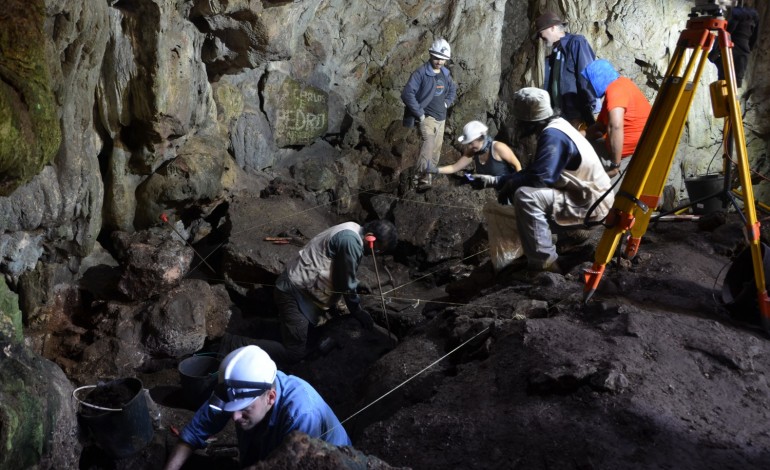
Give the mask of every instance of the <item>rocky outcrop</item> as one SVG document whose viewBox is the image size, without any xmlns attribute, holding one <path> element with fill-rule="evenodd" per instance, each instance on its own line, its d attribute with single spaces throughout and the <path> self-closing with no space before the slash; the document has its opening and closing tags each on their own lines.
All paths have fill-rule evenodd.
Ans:
<svg viewBox="0 0 770 470">
<path fill-rule="evenodd" d="M 374 470 L 395 470 L 409 467 L 394 467 L 374 456 L 368 456 L 356 450 L 352 447 L 337 447 L 329 444 L 319 439 L 314 439 L 303 433 L 295 431 L 286 438 L 281 446 L 272 453 L 270 458 L 255 465 L 254 469 L 289 468 L 302 468 L 306 466 L 321 469 L 357 469 L 364 468 Z"/>
<path fill-rule="evenodd" d="M 687 19 L 690 4 L 661 0 L 612 7 L 575 0 L 545 6 L 527 1 L 435 5 L 427 3 L 352 4 L 338 1 L 284 2 L 171 2 L 164 0 L 131 0 L 85 7 L 87 3 L 48 1 L 42 30 L 30 20 L 28 29 L 48 36 L 43 64 L 49 66 L 50 87 L 59 109 L 62 145 L 55 159 L 26 184 L 0 200 L 0 249 L 5 260 L 0 269 L 15 279 L 39 260 L 65 252 L 81 257 L 88 253 L 101 229 L 130 231 L 158 224 L 157 215 L 166 211 L 189 226 L 225 200 L 238 183 L 240 171 L 271 173 L 277 167 L 294 167 L 299 175 L 316 161 L 316 147 L 326 145 L 323 154 L 347 167 L 330 187 L 354 193 L 393 178 L 412 164 L 419 142 L 399 125 L 402 109 L 399 93 L 409 73 L 425 60 L 425 51 L 434 37 L 446 37 L 453 46 L 452 72 L 458 85 L 458 101 L 449 114 L 445 158 L 452 161 L 458 155 L 449 145 L 467 119 L 487 120 L 495 134 L 513 136 L 508 106 L 514 89 L 541 83 L 543 44 L 530 41 L 530 21 L 547 7 L 556 10 L 568 20 L 571 31 L 586 35 L 599 55 L 614 62 L 622 74 L 633 79 L 653 100 L 678 34 Z M 701 85 L 669 181 L 681 190 L 683 178 L 716 169 L 710 158 L 720 139 L 720 123 L 711 117 L 706 87 Z M 766 152 L 762 77 L 768 66 L 762 51 L 756 51 L 743 90 L 750 152 L 755 159 Z M 761 19 L 770 14 L 765 4 L 757 5 Z M 714 79 L 713 67 L 707 67 L 704 84 Z M 46 80 L 29 81 L 45 91 Z M 355 202 L 344 210 L 358 210 Z"/>
<path fill-rule="evenodd" d="M 5 16 L 12 19 L 3 22 L 3 33 L 0 37 L 0 47 L 4 53 L 0 56 L 0 113 L 2 117 L 0 151 L 0 196 L 8 196 L 18 187 L 26 183 L 54 158 L 61 141 L 61 134 L 46 51 L 50 40 L 43 29 L 46 11 L 43 0 L 38 0 L 26 3 L 14 2 L 7 6 Z"/>
<path fill-rule="evenodd" d="M 178 286 L 161 295 L 158 301 L 143 313 L 144 321 L 144 336 L 143 343 L 150 354 L 161 357 L 182 357 L 196 352 L 202 349 L 207 338 L 220 338 L 223 334 L 230 317 L 229 298 L 223 286 L 211 287 L 206 281 L 189 279 L 183 282 Z"/>
<path fill-rule="evenodd" d="M 37 468 L 42 469 L 77 468 L 81 448 L 77 441 L 77 424 L 72 397 L 73 387 L 68 379 L 57 365 L 32 353 L 19 342 L 9 342 L 5 335 L 0 335 L 0 426 L 0 437 L 3 443 L 3 451 L 0 455 L 0 467 L 10 469 Z"/>
<path fill-rule="evenodd" d="M 10 341 L 13 340 L 19 342 L 23 339 L 23 335 L 22 314 L 19 308 L 18 301 L 18 295 L 9 289 L 4 279 L 0 280 L 0 336 Z"/>
</svg>

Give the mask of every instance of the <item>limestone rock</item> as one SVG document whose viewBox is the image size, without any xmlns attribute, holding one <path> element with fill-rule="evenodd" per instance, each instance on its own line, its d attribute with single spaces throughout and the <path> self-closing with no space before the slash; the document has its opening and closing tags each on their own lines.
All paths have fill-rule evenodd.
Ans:
<svg viewBox="0 0 770 470">
<path fill-rule="evenodd" d="M 271 455 L 267 460 L 257 463 L 253 468 L 260 469 L 282 468 L 287 470 L 311 467 L 318 469 L 348 469 L 352 470 L 363 468 L 375 470 L 396 470 L 403 467 L 394 467 L 374 456 L 369 456 L 351 447 L 337 447 L 319 439 L 315 439 L 299 431 L 294 431 L 286 437 L 284 441 Z"/>
<path fill-rule="evenodd" d="M 164 292 L 178 284 L 190 269 L 194 254 L 193 250 L 177 238 L 172 238 L 169 234 L 158 230 L 141 232 L 131 235 L 122 232 L 115 232 L 112 238 L 118 249 L 118 258 L 124 270 L 118 285 L 119 291 L 128 298 L 135 300 L 146 299 Z"/>
<path fill-rule="evenodd" d="M 61 142 L 61 135 L 53 90 L 54 86 L 47 61 L 47 38 L 43 27 L 45 15 L 45 2 L 41 0 L 30 2 L 9 1 L 4 6 L 5 13 L 0 21 L 0 29 L 4 30 L 0 38 L 0 48 L 4 52 L 0 57 L 0 137 L 0 175 L 0 196 L 8 196 L 18 187 L 26 183 L 53 159 Z"/>
<path fill-rule="evenodd" d="M 214 322 L 211 326 L 212 333 L 222 334 L 229 318 L 230 313 L 228 296 L 218 295 L 205 281 L 189 279 L 184 281 L 178 286 L 162 294 L 156 303 L 151 306 L 144 314 L 145 335 L 144 344 L 153 355 L 172 357 L 179 357 L 196 352 L 202 348 L 208 332 L 208 320 L 213 318 Z"/>
<path fill-rule="evenodd" d="M 269 71 L 264 85 L 265 101 L 265 111 L 271 124 L 276 146 L 281 147 L 303 145 L 309 144 L 319 137 L 325 134 L 328 128 L 328 94 L 319 89 L 302 83 L 277 71 Z"/>
<path fill-rule="evenodd" d="M 136 189 L 137 209 L 135 223 L 136 227 L 147 228 L 158 223 L 162 214 L 169 212 L 177 213 L 183 216 L 189 213 L 205 217 L 224 198 L 226 182 L 235 178 L 229 173 L 235 169 L 232 161 L 224 152 L 222 142 L 217 138 L 208 138 L 199 135 L 190 139 L 178 152 L 176 157 L 166 163 L 140 184 Z"/>
<path fill-rule="evenodd" d="M 3 437 L 3 451 L 0 455 L 0 467 L 11 470 L 33 468 L 46 469 L 77 468 L 81 448 L 77 440 L 77 423 L 72 397 L 73 387 L 58 366 L 32 353 L 19 342 L 11 343 L 0 337 L 0 397 L 3 418 L 0 422 L 0 433 Z"/>
<path fill-rule="evenodd" d="M 243 196 L 234 200 L 231 206 L 230 217 L 230 235 L 228 243 L 222 249 L 222 270 L 229 287 L 243 295 L 263 284 L 273 285 L 276 278 L 301 247 L 314 236 L 332 225 L 328 217 L 316 208 L 297 199 L 281 197 L 256 198 Z M 287 236 L 292 238 L 292 243 L 284 245 L 276 245 L 262 239 L 277 236 Z"/>
<path fill-rule="evenodd" d="M 5 279 L 0 279 L 0 338 L 8 342 L 19 342 L 23 339 L 22 320 L 22 315 L 19 309 L 18 296 L 14 292 L 9 289 Z"/>
</svg>

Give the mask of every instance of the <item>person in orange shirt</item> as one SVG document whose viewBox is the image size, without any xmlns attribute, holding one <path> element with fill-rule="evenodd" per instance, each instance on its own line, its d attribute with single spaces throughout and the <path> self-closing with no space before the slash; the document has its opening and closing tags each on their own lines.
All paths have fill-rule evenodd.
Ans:
<svg viewBox="0 0 770 470">
<path fill-rule="evenodd" d="M 598 97 L 603 97 L 603 103 L 596 122 L 585 131 L 586 138 L 593 143 L 597 153 L 605 162 L 605 168 L 613 183 L 621 178 L 633 154 L 651 111 L 651 105 L 639 88 L 630 79 L 621 76 L 607 60 L 597 59 L 586 67 L 582 73 L 592 86 Z M 615 186 L 615 192 L 619 188 L 619 184 Z"/>
</svg>

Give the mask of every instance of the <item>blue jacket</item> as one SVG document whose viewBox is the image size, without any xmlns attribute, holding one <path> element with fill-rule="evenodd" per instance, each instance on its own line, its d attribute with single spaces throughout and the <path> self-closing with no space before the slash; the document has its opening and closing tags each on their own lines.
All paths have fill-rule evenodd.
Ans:
<svg viewBox="0 0 770 470">
<path fill-rule="evenodd" d="M 271 410 L 262 422 L 249 431 L 243 431 L 236 425 L 241 467 L 249 466 L 265 458 L 280 445 L 286 436 L 293 431 L 297 430 L 337 446 L 351 445 L 351 441 L 334 413 L 312 386 L 300 378 L 278 371 L 276 377 L 276 400 Z M 231 419 L 233 413 L 213 410 L 206 401 L 196 413 L 191 421 L 181 432 L 180 439 L 194 448 L 202 448 L 207 445 L 206 439 L 221 431 Z"/>
<path fill-rule="evenodd" d="M 595 121 L 593 115 L 599 111 L 602 102 L 595 95 L 587 80 L 581 73 L 596 57 L 594 52 L 584 36 L 566 33 L 554 48 L 560 48 L 564 53 L 560 75 L 559 88 L 562 102 L 561 111 L 561 116 L 568 120 L 579 118 L 590 124 Z M 548 90 L 553 64 L 556 57 L 555 49 L 546 59 L 544 89 Z"/>
<path fill-rule="evenodd" d="M 538 136 L 536 153 L 529 165 L 519 172 L 503 176 L 498 179 L 497 187 L 500 191 L 498 197 L 499 203 L 504 204 L 512 203 L 516 190 L 521 187 L 533 187 L 537 188 L 552 187 L 558 180 L 564 168 L 574 170 L 578 168 L 582 160 L 577 147 L 569 137 L 558 129 L 547 128 Z"/>
<path fill-rule="evenodd" d="M 410 77 L 401 94 L 401 98 L 405 106 L 403 121 L 404 127 L 414 127 L 416 118 L 417 119 L 424 114 L 424 109 L 432 99 L 434 95 L 434 78 L 436 74 L 429 61 L 413 72 Z M 447 87 L 445 94 L 445 103 L 448 108 L 452 105 L 456 97 L 456 86 L 452 80 L 450 72 L 447 68 L 442 66 L 441 71 L 446 79 Z"/>
</svg>

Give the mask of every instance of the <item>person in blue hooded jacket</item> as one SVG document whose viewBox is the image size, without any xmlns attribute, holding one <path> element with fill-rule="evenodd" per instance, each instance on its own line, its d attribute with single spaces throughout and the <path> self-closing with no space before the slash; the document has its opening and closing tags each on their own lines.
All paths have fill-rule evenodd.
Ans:
<svg viewBox="0 0 770 470">
<path fill-rule="evenodd" d="M 581 73 L 596 57 L 593 50 L 584 36 L 567 32 L 565 28 L 566 22 L 553 12 L 547 11 L 537 18 L 535 24 L 536 37 L 544 41 L 551 52 L 546 58 L 544 88 L 550 95 L 553 108 L 576 128 L 580 130 L 594 123 L 594 114 L 598 111 L 599 101 Z"/>
<path fill-rule="evenodd" d="M 412 73 L 401 94 L 401 98 L 405 106 L 403 122 L 404 127 L 414 127 L 417 122 L 422 140 L 415 177 L 418 190 L 425 190 L 431 187 L 433 174 L 437 172 L 443 140 L 445 124 L 448 109 L 454 102 L 456 95 L 456 87 L 445 64 L 451 57 L 450 47 L 446 39 L 437 39 L 429 49 L 430 57 L 428 61 Z"/>
</svg>

